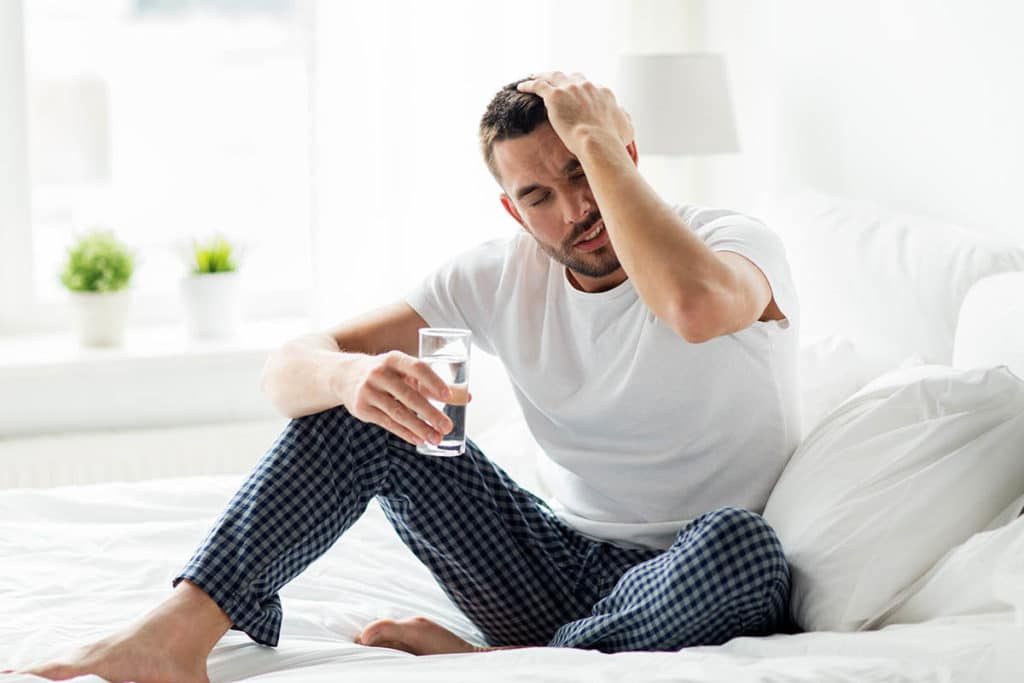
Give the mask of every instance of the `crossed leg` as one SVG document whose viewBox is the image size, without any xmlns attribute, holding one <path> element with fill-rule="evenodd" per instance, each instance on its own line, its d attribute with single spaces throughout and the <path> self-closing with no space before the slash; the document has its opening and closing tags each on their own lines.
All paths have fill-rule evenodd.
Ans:
<svg viewBox="0 0 1024 683">
<path fill-rule="evenodd" d="M 721 643 L 740 635 L 767 635 L 784 626 L 788 611 L 789 570 L 775 534 L 759 515 L 738 508 L 722 508 L 703 515 L 681 531 L 672 547 L 625 570 L 609 593 L 596 603 L 587 616 L 560 626 L 548 645 L 598 649 L 608 652 L 631 650 L 674 650 L 689 646 Z M 362 644 L 398 649 L 419 655 L 476 652 L 502 648 L 475 646 L 423 616 L 399 621 L 387 619 L 369 624 L 355 641 Z"/>
<path fill-rule="evenodd" d="M 777 539 L 760 517 L 744 511 L 716 511 L 690 524 L 670 551 L 626 549 L 584 537 L 561 521 L 543 501 L 516 484 L 469 440 L 465 456 L 432 459 L 378 426 L 361 422 L 340 407 L 291 421 L 250 475 L 178 578 L 171 598 L 130 630 L 94 645 L 75 658 L 32 670 L 52 678 L 118 671 L 111 680 L 206 681 L 205 658 L 229 625 L 268 645 L 277 645 L 282 609 L 277 591 L 329 548 L 360 516 L 375 495 L 399 536 L 427 567 L 450 598 L 480 629 L 488 643 L 483 647 L 471 645 L 429 620 L 379 621 L 366 626 L 358 641 L 370 645 L 391 645 L 417 654 L 545 645 L 594 648 L 603 650 L 668 649 L 723 641 L 732 636 L 769 629 L 789 581 Z M 710 558 L 719 558 L 716 571 L 730 590 L 695 590 L 689 577 Z M 215 608 L 209 629 L 180 634 L 177 627 L 199 613 L 197 605 Z M 161 657 L 153 634 L 182 646 Z M 138 657 L 162 666 L 159 671 L 143 672 Z M 710 611 L 716 619 L 699 618 Z"/>
</svg>

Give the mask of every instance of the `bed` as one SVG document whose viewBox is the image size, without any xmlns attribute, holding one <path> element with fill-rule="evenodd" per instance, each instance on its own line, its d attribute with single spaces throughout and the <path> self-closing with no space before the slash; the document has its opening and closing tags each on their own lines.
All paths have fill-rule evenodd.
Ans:
<svg viewBox="0 0 1024 683">
<path fill-rule="evenodd" d="M 581 650 L 533 648 L 477 654 L 424 657 L 352 643 L 362 626 L 376 619 L 426 615 L 470 641 L 483 642 L 475 627 L 460 614 L 397 537 L 375 503 L 361 520 L 324 556 L 282 591 L 284 622 L 279 648 L 262 647 L 233 630 L 217 645 L 208 663 L 211 681 L 302 681 L 325 680 L 397 681 L 528 680 L 563 681 L 1019 681 L 1024 673 L 1024 566 L 1007 561 L 1000 564 L 998 600 L 963 602 L 928 618 L 928 609 L 905 624 L 882 619 L 863 631 L 822 631 L 733 640 L 721 646 L 692 648 L 678 652 L 605 654 Z M 956 338 L 985 338 L 957 333 L 960 306 L 977 285 L 1007 272 L 1024 271 L 1024 247 L 980 238 L 972 231 L 888 212 L 871 204 L 799 191 L 764 202 L 759 215 L 780 231 L 790 249 L 798 286 L 804 293 L 805 337 L 802 354 L 804 436 L 878 375 L 901 366 L 945 365 L 970 354 L 955 347 Z M 170 581 L 245 475 L 237 473 L 45 488 L 0 489 L 0 668 L 23 666 L 59 654 L 139 615 L 167 594 Z M 476 442 L 517 479 L 543 493 L 532 473 L 533 444 L 494 363 L 482 358 L 474 390 L 475 415 L 469 426 Z M 1014 534 L 1003 554 L 1024 547 L 1024 518 L 1003 517 L 998 532 Z M 237 432 L 205 430 L 202 439 L 238 449 Z M 822 253 L 833 253 L 838 239 L 844 259 L 822 263 Z M 39 680 L 17 674 L 0 676 L 0 683 Z M 865 260 L 865 253 L 892 255 Z M 254 462 L 261 452 L 243 456 Z"/>
</svg>

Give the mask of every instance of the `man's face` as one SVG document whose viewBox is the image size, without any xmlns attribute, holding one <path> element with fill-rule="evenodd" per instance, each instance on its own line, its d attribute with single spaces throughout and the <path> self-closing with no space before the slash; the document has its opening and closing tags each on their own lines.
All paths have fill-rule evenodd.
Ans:
<svg viewBox="0 0 1024 683">
<path fill-rule="evenodd" d="M 549 124 L 544 123 L 528 135 L 495 143 L 494 160 L 505 194 L 502 200 L 507 210 L 535 239 L 543 250 L 554 260 L 568 267 L 585 291 L 599 291 L 612 287 L 625 280 L 625 274 L 603 227 L 601 215 L 582 168 L 576 158 L 565 146 Z M 581 242 L 580 238 L 599 226 L 601 230 L 597 237 L 587 242 Z"/>
</svg>

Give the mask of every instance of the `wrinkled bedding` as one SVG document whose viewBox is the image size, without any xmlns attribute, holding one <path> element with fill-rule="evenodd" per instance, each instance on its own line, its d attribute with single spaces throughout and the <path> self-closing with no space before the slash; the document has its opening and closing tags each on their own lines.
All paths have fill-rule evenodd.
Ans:
<svg viewBox="0 0 1024 683">
<path fill-rule="evenodd" d="M 352 640 L 367 622 L 384 617 L 428 616 L 470 640 L 482 642 L 476 629 L 457 611 L 431 577 L 401 543 L 375 503 L 362 518 L 328 553 L 282 591 L 284 625 L 280 647 L 268 648 L 254 644 L 238 631 L 228 632 L 208 661 L 212 681 L 477 681 L 482 680 L 591 681 L 1019 681 L 1024 673 L 1024 625 L 1010 613 L 975 615 L 859 633 L 818 633 L 737 639 L 722 646 L 696 648 L 674 653 L 625 653 L 613 655 L 578 650 L 535 648 L 480 654 L 415 657 L 399 651 L 355 645 Z M 65 652 L 73 644 L 95 638 L 148 609 L 170 591 L 169 581 L 194 548 L 240 481 L 240 476 L 216 476 L 74 487 L 0 490 L 0 668 L 21 666 Z M 38 680 L 29 676 L 0 675 L 0 683 Z"/>
</svg>

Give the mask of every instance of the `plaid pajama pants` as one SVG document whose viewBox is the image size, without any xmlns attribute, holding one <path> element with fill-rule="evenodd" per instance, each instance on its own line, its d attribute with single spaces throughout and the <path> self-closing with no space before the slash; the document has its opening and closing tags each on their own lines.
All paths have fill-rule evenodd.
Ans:
<svg viewBox="0 0 1024 683">
<path fill-rule="evenodd" d="M 630 549 L 585 537 L 560 520 L 541 499 L 520 487 L 469 440 L 464 456 L 443 458 L 420 455 L 411 445 L 378 426 L 357 420 L 342 406 L 290 421 L 236 494 L 174 583 L 186 578 L 200 587 L 226 612 L 235 627 L 261 644 L 277 645 L 283 611 L 277 591 L 332 546 L 376 498 L 403 542 L 429 569 L 448 596 L 478 627 L 490 645 L 543 645 L 595 649 L 607 652 L 634 650 L 674 650 L 688 646 L 722 643 L 736 636 L 769 634 L 784 625 L 788 610 L 789 570 L 775 533 L 759 515 L 732 507 L 708 512 L 682 529 L 669 550 Z"/>
</svg>

